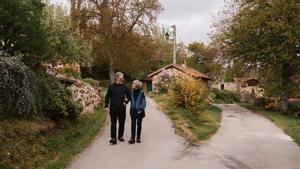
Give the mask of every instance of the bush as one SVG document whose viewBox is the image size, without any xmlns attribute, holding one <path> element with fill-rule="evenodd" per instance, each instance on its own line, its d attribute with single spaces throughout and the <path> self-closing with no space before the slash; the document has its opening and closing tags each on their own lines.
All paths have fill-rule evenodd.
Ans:
<svg viewBox="0 0 300 169">
<path fill-rule="evenodd" d="M 61 74 L 66 75 L 68 77 L 80 78 L 81 76 L 80 72 L 78 71 L 78 67 L 74 64 L 68 64 L 64 65 L 64 67 L 58 69 L 57 72 Z"/>
<path fill-rule="evenodd" d="M 2 118 L 15 117 L 27 117 L 31 115 L 39 112 L 39 105 L 37 101 L 37 94 L 36 90 L 38 82 L 37 78 L 35 73 L 30 70 L 21 60 L 20 57 L 12 57 L 0 56 L 0 115 Z"/>
<path fill-rule="evenodd" d="M 71 93 L 67 91 L 66 87 L 59 83 L 55 78 L 51 77 L 45 77 L 45 73 L 36 73 L 32 71 L 21 61 L 20 57 L 5 57 L 0 57 L 0 118 L 4 119 L 5 118 L 21 117 L 26 118 L 36 115 L 43 117 L 45 116 L 53 120 L 57 121 L 64 118 L 71 119 L 76 119 L 82 110 L 80 106 L 71 99 Z"/>
<path fill-rule="evenodd" d="M 157 85 L 156 84 L 157 88 L 158 93 L 163 94 L 167 93 L 168 91 L 170 82 L 172 79 L 168 74 L 164 74 L 166 75 L 161 76 L 159 81 Z"/>
<path fill-rule="evenodd" d="M 43 97 L 43 101 L 42 103 L 44 112 L 46 116 L 47 117 L 51 119 L 51 120 L 58 121 L 62 119 L 76 119 L 80 114 L 82 110 L 82 107 L 77 103 L 76 103 L 72 100 L 70 91 L 63 85 L 57 81 L 57 80 L 52 77 L 47 77 L 42 79 L 42 89 L 41 93 L 44 93 Z"/>
<path fill-rule="evenodd" d="M 99 86 L 99 81 L 97 81 L 91 78 L 87 78 L 83 80 L 84 82 L 89 84 L 94 87 L 97 86 Z"/>
<path fill-rule="evenodd" d="M 211 96 L 214 101 L 214 102 L 219 103 L 229 103 L 240 102 L 240 97 L 238 93 L 231 92 L 223 90 L 213 89 L 212 92 Z"/>
<path fill-rule="evenodd" d="M 290 102 L 288 105 L 288 111 L 290 111 L 292 113 L 299 112 L 300 110 L 300 103 L 298 102 Z"/>
<path fill-rule="evenodd" d="M 208 106 L 210 100 L 209 99 L 209 93 L 207 88 L 205 84 L 204 84 L 199 81 L 189 77 L 177 77 L 173 79 L 172 78 L 169 88 L 169 95 L 174 103 L 178 106 L 181 107 L 186 108 L 195 114 L 200 114 L 204 112 Z"/>
<path fill-rule="evenodd" d="M 111 83 L 110 84 L 110 80 L 99 80 L 99 86 L 106 88 L 108 88 L 109 87 Z"/>
</svg>

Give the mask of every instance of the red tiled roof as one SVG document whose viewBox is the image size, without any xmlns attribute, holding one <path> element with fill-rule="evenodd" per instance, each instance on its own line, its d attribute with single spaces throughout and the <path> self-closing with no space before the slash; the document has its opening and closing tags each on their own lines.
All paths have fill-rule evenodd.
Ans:
<svg viewBox="0 0 300 169">
<path fill-rule="evenodd" d="M 196 70 L 192 68 L 186 67 L 180 66 L 182 65 L 175 64 L 172 64 L 168 65 L 148 75 L 148 78 L 152 78 L 155 75 L 159 73 L 164 70 L 168 69 L 172 67 L 177 69 L 193 77 L 198 79 L 200 78 L 204 80 L 212 80 L 212 79 L 203 73 Z"/>
</svg>

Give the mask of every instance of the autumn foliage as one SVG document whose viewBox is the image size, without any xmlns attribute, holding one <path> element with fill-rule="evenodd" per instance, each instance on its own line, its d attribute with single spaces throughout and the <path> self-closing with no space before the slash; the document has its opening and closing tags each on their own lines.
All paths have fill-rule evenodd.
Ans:
<svg viewBox="0 0 300 169">
<path fill-rule="evenodd" d="M 169 90 L 169 95 L 174 103 L 176 105 L 180 107 L 186 108 L 195 114 L 200 114 L 204 112 L 208 106 L 209 102 L 209 92 L 207 86 L 200 81 L 192 78 L 190 77 L 175 77 L 171 82 Z"/>
</svg>

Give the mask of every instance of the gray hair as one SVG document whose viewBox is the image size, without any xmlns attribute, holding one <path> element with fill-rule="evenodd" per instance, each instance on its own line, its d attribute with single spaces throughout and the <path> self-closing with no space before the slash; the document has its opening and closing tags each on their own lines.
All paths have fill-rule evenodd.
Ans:
<svg viewBox="0 0 300 169">
<path fill-rule="evenodd" d="M 138 89 L 142 89 L 143 85 L 141 81 L 139 80 L 135 80 L 132 82 L 136 85 Z"/>
<path fill-rule="evenodd" d="M 124 77 L 124 74 L 121 72 L 117 72 L 115 75 L 115 77 L 116 79 L 120 77 Z"/>
</svg>

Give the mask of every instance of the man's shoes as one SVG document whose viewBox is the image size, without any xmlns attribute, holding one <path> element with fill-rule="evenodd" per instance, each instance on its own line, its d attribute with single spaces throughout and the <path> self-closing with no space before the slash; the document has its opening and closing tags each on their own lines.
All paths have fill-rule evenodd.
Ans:
<svg viewBox="0 0 300 169">
<path fill-rule="evenodd" d="M 109 142 L 113 145 L 115 145 L 117 142 L 117 140 L 115 139 L 111 139 Z"/>
<path fill-rule="evenodd" d="M 122 137 L 118 137 L 118 139 L 120 142 L 124 142 L 125 141 Z"/>
<path fill-rule="evenodd" d="M 139 138 L 137 138 L 137 143 L 141 143 L 141 139 Z"/>
<path fill-rule="evenodd" d="M 128 142 L 130 144 L 134 144 L 135 143 L 135 139 L 131 138 Z"/>
</svg>

